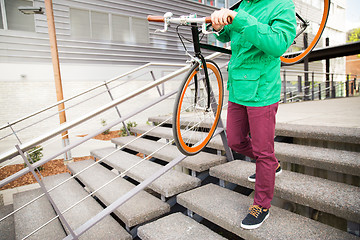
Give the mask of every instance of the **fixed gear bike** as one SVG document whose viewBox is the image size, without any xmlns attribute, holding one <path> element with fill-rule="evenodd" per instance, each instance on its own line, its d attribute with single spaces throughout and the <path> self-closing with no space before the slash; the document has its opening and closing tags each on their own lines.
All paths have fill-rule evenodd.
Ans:
<svg viewBox="0 0 360 240">
<path fill-rule="evenodd" d="M 163 16 L 148 16 L 148 21 L 159 22 L 164 22 L 164 29 L 156 31 L 166 32 L 171 24 L 177 24 L 177 32 L 187 54 L 191 59 L 192 66 L 179 86 L 179 90 L 176 96 L 173 113 L 172 126 L 174 140 L 180 152 L 186 155 L 194 155 L 201 151 L 208 144 L 216 130 L 220 118 L 223 102 L 224 91 L 223 86 L 223 79 L 220 69 L 214 61 L 205 59 L 201 52 L 200 43 L 200 33 L 207 34 L 215 33 L 207 31 L 211 21 L 210 17 L 201 18 L 197 18 L 196 15 L 184 16 L 177 18 L 173 18 L 171 13 L 167 13 Z M 294 0 L 298 25 L 296 37 L 293 46 L 280 58 L 282 62 L 289 64 L 293 64 L 300 61 L 311 52 L 318 42 L 324 30 L 328 17 L 330 6 L 330 0 L 322 0 L 322 13 L 319 26 L 312 23 L 314 16 L 308 16 L 311 12 L 311 6 L 299 5 L 300 0 Z M 183 42 L 183 38 L 178 31 L 178 26 L 191 26 L 192 40 L 195 56 L 189 54 Z M 301 37 L 311 25 L 311 34 L 308 34 L 308 46 L 300 52 L 297 46 L 302 41 Z M 230 9 L 236 9 L 241 2 L 240 1 Z M 315 30 L 313 26 L 319 27 Z"/>
</svg>

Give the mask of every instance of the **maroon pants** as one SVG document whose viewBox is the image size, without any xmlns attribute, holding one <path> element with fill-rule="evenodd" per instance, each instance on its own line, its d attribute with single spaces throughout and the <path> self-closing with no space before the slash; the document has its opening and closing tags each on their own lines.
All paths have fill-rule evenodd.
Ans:
<svg viewBox="0 0 360 240">
<path fill-rule="evenodd" d="M 275 124 L 276 120 L 275 116 L 278 108 L 278 103 L 262 107 L 249 107 L 229 102 L 228 106 L 227 125 L 227 137 L 230 148 L 239 153 L 254 159 L 256 160 L 256 177 L 255 188 L 254 205 L 259 205 L 264 208 L 270 208 L 274 193 L 275 177 L 275 172 L 278 165 L 278 161 L 275 157 L 274 148 Z M 251 138 L 248 136 L 250 132 Z"/>
</svg>

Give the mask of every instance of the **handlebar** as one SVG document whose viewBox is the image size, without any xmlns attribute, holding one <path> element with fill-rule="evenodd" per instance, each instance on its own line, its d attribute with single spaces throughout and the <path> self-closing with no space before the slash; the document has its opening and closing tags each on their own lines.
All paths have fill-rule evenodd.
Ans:
<svg viewBox="0 0 360 240">
<path fill-rule="evenodd" d="M 217 32 L 209 32 L 208 33 L 206 24 L 211 23 L 211 17 L 209 17 L 197 18 L 196 15 L 185 16 L 181 16 L 178 18 L 172 18 L 173 14 L 170 12 L 168 12 L 163 15 L 165 16 L 157 16 L 149 15 L 146 19 L 150 22 L 164 22 L 164 29 L 162 30 L 157 30 L 154 32 L 166 32 L 168 28 L 168 26 L 172 23 L 182 25 L 186 25 L 194 23 L 198 24 L 202 24 L 202 32 L 205 34 L 209 34 L 213 33 L 218 34 Z M 228 17 L 228 22 L 231 23 L 232 21 L 231 17 Z"/>
<path fill-rule="evenodd" d="M 199 18 L 192 17 L 194 18 L 188 17 L 171 18 L 167 18 L 163 16 L 160 16 L 148 15 L 147 20 L 150 22 L 165 22 L 165 18 L 170 23 L 184 24 L 195 23 L 211 23 L 211 17 Z"/>
</svg>

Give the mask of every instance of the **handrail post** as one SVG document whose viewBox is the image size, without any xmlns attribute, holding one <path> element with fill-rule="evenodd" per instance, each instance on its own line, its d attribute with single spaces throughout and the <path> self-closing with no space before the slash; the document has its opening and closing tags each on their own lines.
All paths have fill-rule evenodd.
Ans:
<svg viewBox="0 0 360 240">
<path fill-rule="evenodd" d="M 311 93 L 312 91 L 312 99 L 313 101 L 315 97 L 314 94 L 315 94 L 314 91 L 314 83 L 315 85 L 314 80 L 314 72 L 312 72 L 312 88 Z"/>
<path fill-rule="evenodd" d="M 108 86 L 106 81 L 105 80 L 104 84 L 111 99 L 113 101 L 114 99 L 109 87 Z M 127 135 L 130 136 L 130 133 L 127 127 L 126 126 L 125 122 L 122 122 L 123 126 L 126 131 Z M 122 117 L 119 110 L 117 106 L 115 106 L 116 112 L 117 110 L 118 116 L 121 118 Z"/>
<path fill-rule="evenodd" d="M 349 97 L 349 78 L 350 78 L 349 74 L 347 74 L 346 85 L 346 97 Z"/>
<path fill-rule="evenodd" d="M 298 75 L 298 92 L 302 93 L 302 76 Z"/>
<path fill-rule="evenodd" d="M 284 70 L 283 79 L 284 85 L 283 83 L 283 88 L 284 96 L 283 103 L 286 103 L 287 99 L 287 91 L 286 87 L 287 89 L 286 78 L 286 70 Z"/>
<path fill-rule="evenodd" d="M 356 77 L 355 76 L 353 81 L 354 83 L 354 94 L 356 94 Z"/>
<path fill-rule="evenodd" d="M 159 87 L 160 86 L 156 86 L 158 92 L 160 96 L 160 97 L 164 95 L 165 93 L 164 83 L 162 83 L 162 91 L 163 89 L 162 93 Z M 153 79 L 153 81 L 156 81 L 156 79 L 152 70 L 150 70 L 150 73 Z"/>
<path fill-rule="evenodd" d="M 326 61 L 325 66 L 326 64 L 326 79 L 325 83 L 326 82 L 325 86 L 326 92 L 325 98 L 330 98 L 330 59 L 328 58 L 324 61 Z M 330 46 L 329 45 L 329 38 L 326 38 L 326 47 Z"/>
<path fill-rule="evenodd" d="M 60 218 L 62 223 L 63 223 L 70 233 L 70 236 L 73 238 L 71 239 L 77 240 L 78 238 L 78 236 L 76 235 L 71 227 L 64 217 L 60 210 L 57 206 L 47 190 L 44 184 L 39 178 L 35 172 L 35 169 L 25 156 L 23 151 L 20 149 L 19 145 L 15 145 L 16 148 L 23 159 L 25 163 L 28 167 L 30 171 L 33 175 L 39 184 L 42 190 L 54 209 L 59 218 Z"/>
<path fill-rule="evenodd" d="M 336 98 L 336 87 L 334 83 L 334 74 L 331 74 L 331 87 L 332 89 L 331 94 L 331 98 Z"/>
<path fill-rule="evenodd" d="M 8 125 L 11 130 L 12 131 L 14 136 L 15 136 L 21 146 L 22 142 L 19 137 L 16 133 L 11 124 L 8 122 Z M 28 152 L 25 152 L 26 156 L 30 163 L 30 160 L 32 164 L 33 162 L 33 161 Z M 40 172 L 39 170 L 40 177 L 41 176 L 42 176 Z M 25 164 L 27 163 L 25 162 L 24 162 Z"/>
<path fill-rule="evenodd" d="M 307 55 L 304 59 L 304 78 L 305 92 L 304 96 L 305 96 L 304 100 L 306 101 L 309 100 L 310 85 L 309 78 L 309 60 Z M 308 46 L 308 34 L 306 33 L 304 33 L 303 37 L 304 45 L 305 50 Z"/>
</svg>

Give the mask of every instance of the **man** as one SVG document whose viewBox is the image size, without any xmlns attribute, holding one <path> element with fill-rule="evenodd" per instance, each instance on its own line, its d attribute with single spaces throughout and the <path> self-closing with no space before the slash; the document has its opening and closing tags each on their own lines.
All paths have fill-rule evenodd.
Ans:
<svg viewBox="0 0 360 240">
<path fill-rule="evenodd" d="M 211 15 L 213 29 L 218 32 L 217 39 L 222 42 L 231 42 L 232 55 L 228 67 L 229 77 L 228 81 L 229 99 L 227 121 L 227 128 L 228 144 L 233 150 L 256 160 L 256 173 L 249 177 L 249 181 L 255 181 L 255 190 L 254 203 L 249 209 L 249 213 L 241 223 L 241 227 L 248 229 L 254 229 L 258 227 L 268 218 L 274 191 L 275 179 L 275 172 L 280 173 L 281 169 L 274 153 L 275 119 L 281 90 L 280 65 L 280 57 L 293 42 L 296 32 L 295 8 L 292 0 L 244 0 L 235 11 L 224 9 L 216 11 Z"/>
</svg>

